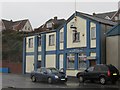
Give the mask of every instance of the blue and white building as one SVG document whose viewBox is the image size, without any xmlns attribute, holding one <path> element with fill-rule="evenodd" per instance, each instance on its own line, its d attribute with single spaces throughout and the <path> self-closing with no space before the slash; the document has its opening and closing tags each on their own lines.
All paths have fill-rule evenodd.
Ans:
<svg viewBox="0 0 120 90">
<path fill-rule="evenodd" d="M 115 23 L 111 21 L 95 17 L 94 16 L 79 12 L 75 12 L 72 16 L 70 16 L 64 24 L 60 27 L 55 30 L 52 30 L 47 32 L 43 32 L 30 36 L 28 36 L 24 38 L 23 51 L 23 73 L 29 73 L 33 70 L 35 70 L 41 66 L 44 67 L 54 67 L 59 68 L 57 69 L 63 68 L 67 75 L 70 76 L 75 76 L 78 71 L 82 71 L 89 66 L 96 65 L 94 64 L 106 63 L 105 60 L 106 59 L 105 54 L 105 46 L 106 48 L 105 41 L 105 32 L 115 25 L 117 23 Z"/>
</svg>

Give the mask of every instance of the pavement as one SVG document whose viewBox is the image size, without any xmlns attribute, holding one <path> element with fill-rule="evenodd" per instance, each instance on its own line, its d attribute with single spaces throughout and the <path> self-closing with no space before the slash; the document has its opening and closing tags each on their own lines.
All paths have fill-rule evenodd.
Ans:
<svg viewBox="0 0 120 90">
<path fill-rule="evenodd" d="M 79 88 L 83 89 L 87 90 L 85 89 L 91 89 L 92 87 L 92 90 L 98 89 L 103 90 L 110 88 L 108 89 L 111 90 L 109 89 L 119 90 L 120 88 L 120 81 L 117 82 L 116 85 L 112 85 L 111 83 L 107 83 L 106 85 L 102 85 L 97 82 L 93 83 L 92 83 L 88 81 L 87 81 L 84 83 L 79 83 L 77 78 L 69 77 L 68 76 L 68 81 L 64 84 L 59 83 L 53 84 L 49 84 L 45 82 L 39 82 L 33 83 L 30 78 L 30 75 L 23 75 L 9 74 L 0 74 L 1 75 L 2 75 L 2 87 L 3 89 L 1 90 L 7 89 L 5 88 L 10 88 L 10 89 L 11 90 L 11 88 L 24 88 L 24 89 L 26 88 L 30 88 L 34 89 L 39 88 L 45 88 L 49 89 L 52 88 L 50 89 L 55 88 L 67 88 L 65 89 L 70 88 L 74 88 L 75 90 Z"/>
</svg>

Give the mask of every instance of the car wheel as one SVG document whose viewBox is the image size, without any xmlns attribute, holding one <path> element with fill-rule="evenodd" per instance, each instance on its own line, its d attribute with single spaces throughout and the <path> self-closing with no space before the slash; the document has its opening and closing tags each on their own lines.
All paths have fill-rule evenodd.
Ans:
<svg viewBox="0 0 120 90">
<path fill-rule="evenodd" d="M 48 79 L 48 83 L 51 84 L 52 82 L 52 78 L 49 77 Z"/>
<path fill-rule="evenodd" d="M 94 80 L 89 80 L 93 83 L 94 83 Z"/>
<path fill-rule="evenodd" d="M 103 85 L 105 85 L 106 81 L 105 77 L 100 77 L 100 83 Z"/>
<path fill-rule="evenodd" d="M 116 81 L 112 81 L 112 84 L 116 84 Z"/>
<path fill-rule="evenodd" d="M 34 76 L 32 76 L 31 80 L 32 78 L 32 82 L 36 82 L 36 77 Z"/>
<path fill-rule="evenodd" d="M 83 76 L 79 76 L 79 81 L 80 83 L 84 82 L 84 80 Z"/>
</svg>

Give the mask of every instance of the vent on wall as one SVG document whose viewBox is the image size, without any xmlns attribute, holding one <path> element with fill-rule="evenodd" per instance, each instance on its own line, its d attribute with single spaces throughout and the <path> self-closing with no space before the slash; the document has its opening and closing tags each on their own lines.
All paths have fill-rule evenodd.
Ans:
<svg viewBox="0 0 120 90">
<path fill-rule="evenodd" d="M 71 22 L 70 27 L 72 30 L 78 29 L 77 28 L 75 24 L 75 22 Z"/>
</svg>

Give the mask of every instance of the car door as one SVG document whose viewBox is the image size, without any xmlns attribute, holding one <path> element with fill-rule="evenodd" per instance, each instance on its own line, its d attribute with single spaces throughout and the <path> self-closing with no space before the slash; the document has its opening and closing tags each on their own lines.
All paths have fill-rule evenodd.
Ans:
<svg viewBox="0 0 120 90">
<path fill-rule="evenodd" d="M 48 74 L 46 68 L 42 68 L 41 71 L 41 77 L 42 81 L 46 81 L 48 77 Z"/>
<path fill-rule="evenodd" d="M 93 78 L 93 73 L 94 67 L 90 67 L 85 71 L 85 75 L 84 75 L 86 79 L 90 79 Z"/>
<path fill-rule="evenodd" d="M 39 69 L 37 69 L 36 73 L 36 77 L 39 82 L 40 80 L 41 82 L 42 78 L 41 68 Z"/>
</svg>

